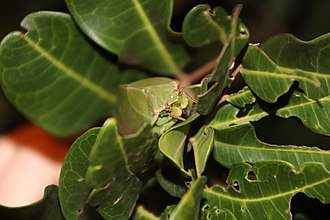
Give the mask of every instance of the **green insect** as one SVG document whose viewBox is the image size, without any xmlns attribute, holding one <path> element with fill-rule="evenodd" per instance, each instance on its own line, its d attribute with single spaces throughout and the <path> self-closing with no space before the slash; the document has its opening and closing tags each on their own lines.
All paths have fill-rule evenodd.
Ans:
<svg viewBox="0 0 330 220">
<path fill-rule="evenodd" d="M 153 131 L 160 134 L 176 123 L 179 120 L 186 120 L 183 118 L 184 112 L 189 103 L 188 96 L 183 91 L 179 89 L 179 85 L 177 81 L 168 78 L 160 77 L 145 79 L 128 84 L 125 84 L 120 86 L 118 98 L 117 102 L 118 106 L 116 117 L 118 122 L 118 129 L 120 134 L 124 137 L 136 136 L 148 125 L 153 126 Z"/>
</svg>

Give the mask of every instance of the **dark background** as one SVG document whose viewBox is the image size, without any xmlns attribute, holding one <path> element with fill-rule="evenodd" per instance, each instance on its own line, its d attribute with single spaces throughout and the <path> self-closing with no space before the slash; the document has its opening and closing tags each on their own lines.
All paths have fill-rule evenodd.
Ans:
<svg viewBox="0 0 330 220">
<path fill-rule="evenodd" d="M 244 7 L 240 17 L 250 30 L 251 37 L 250 42 L 262 42 L 274 35 L 285 32 L 290 33 L 303 40 L 310 40 L 323 34 L 330 32 L 330 0 L 260 0 L 203 0 L 175 0 L 175 6 L 172 27 L 175 31 L 180 31 L 182 19 L 189 10 L 195 5 L 199 3 L 208 3 L 213 6 L 219 5 L 225 8 L 229 13 L 236 4 L 242 3 Z M 258 136 L 262 140 L 270 143 L 285 144 L 291 144 L 317 146 L 328 150 L 330 146 L 330 138 L 312 133 L 307 129 L 301 125 L 300 121 L 294 118 L 288 119 L 282 119 L 275 117 L 268 117 L 255 124 Z M 12 0 L 8 1 L 2 0 L 0 7 L 0 40 L 11 31 L 20 30 L 20 22 L 28 13 L 41 10 L 49 10 L 67 12 L 64 0 Z M 297 214 L 294 219 L 320 219 L 320 212 L 327 213 L 328 206 L 299 194 L 293 198 L 292 208 L 294 213 L 304 212 L 308 214 L 300 218 Z M 26 120 L 20 115 L 0 91 L 0 134 L 8 131 Z"/>
</svg>

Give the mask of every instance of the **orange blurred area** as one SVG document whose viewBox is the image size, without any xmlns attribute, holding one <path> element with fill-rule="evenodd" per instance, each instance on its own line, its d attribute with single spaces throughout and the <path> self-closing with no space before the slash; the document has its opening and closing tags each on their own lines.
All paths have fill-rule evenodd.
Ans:
<svg viewBox="0 0 330 220">
<path fill-rule="evenodd" d="M 63 139 L 52 136 L 37 126 L 28 123 L 20 126 L 17 128 L 5 134 L 0 137 L 0 204 L 6 206 L 12 207 L 23 206 L 33 203 L 39 200 L 43 197 L 44 189 L 47 185 L 53 184 L 58 185 L 61 166 L 64 158 L 75 138 L 69 138 Z"/>
<path fill-rule="evenodd" d="M 17 146 L 22 146 L 31 148 L 52 159 L 57 161 L 62 162 L 68 150 L 75 139 L 76 138 L 58 138 L 51 135 L 35 125 L 28 123 L 24 124 L 10 132 L 11 133 L 6 134 L 6 137 L 17 143 Z"/>
</svg>

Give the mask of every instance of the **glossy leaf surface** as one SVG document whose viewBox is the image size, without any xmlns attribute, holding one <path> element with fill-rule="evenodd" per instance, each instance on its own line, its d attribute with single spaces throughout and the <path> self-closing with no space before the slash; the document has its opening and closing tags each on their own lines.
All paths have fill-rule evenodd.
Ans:
<svg viewBox="0 0 330 220">
<path fill-rule="evenodd" d="M 195 114 L 186 120 L 176 125 L 162 135 L 159 140 L 159 150 L 169 159 L 184 172 L 183 156 L 185 147 L 185 142 L 191 125 L 190 123 L 194 121 L 198 116 L 199 118 L 199 114 Z"/>
<path fill-rule="evenodd" d="M 215 132 L 214 148 L 213 153 L 215 159 L 220 163 L 228 168 L 240 162 L 250 162 L 252 163 L 267 160 L 281 160 L 286 161 L 298 168 L 307 162 L 318 162 L 323 164 L 328 169 L 330 169 L 330 151 L 321 150 L 315 147 L 294 146 L 292 145 L 284 146 L 272 145 L 264 143 L 258 140 L 252 125 L 246 124 L 247 125 L 234 126 L 230 129 L 227 129 L 223 131 Z M 236 138 L 238 137 L 244 137 L 242 138 Z"/>
<path fill-rule="evenodd" d="M 328 57 L 330 49 L 329 45 L 330 41 L 330 35 L 326 34 L 315 39 L 307 42 L 299 40 L 291 35 L 287 34 L 282 34 L 270 39 L 259 47 L 255 45 L 250 45 L 247 52 L 244 57 L 243 66 L 241 71 L 246 82 L 259 97 L 269 102 L 275 102 L 277 98 L 288 91 L 294 81 L 298 82 L 300 87 L 309 98 L 318 99 L 329 95 L 330 65 Z M 302 55 L 297 56 L 298 53 Z"/>
<path fill-rule="evenodd" d="M 89 156 L 89 165 L 86 174 L 86 182 L 93 187 L 88 199 L 89 204 L 93 206 L 98 206 L 97 211 L 106 219 L 128 219 L 133 210 L 140 191 L 141 183 L 139 179 L 129 170 L 125 146 L 121 138 L 118 133 L 115 119 L 111 118 L 106 121 L 99 134 Z"/>
<path fill-rule="evenodd" d="M 101 129 L 99 128 L 95 128 L 88 131 L 76 140 L 72 146 L 67 154 L 62 166 L 60 177 L 59 188 L 59 198 L 61 206 L 62 212 L 66 219 L 70 219 L 75 220 L 85 218 L 88 213 L 88 207 L 86 207 L 86 202 L 89 196 L 89 194 L 92 188 L 86 181 L 85 177 L 89 163 L 89 155 L 92 148 L 96 140 L 97 135 Z"/>
<path fill-rule="evenodd" d="M 38 12 L 28 15 L 22 22 L 22 26 L 28 33 L 16 32 L 10 33 L 1 43 L 0 50 L 1 84 L 5 93 L 18 109 L 24 113 L 31 120 L 50 132 L 59 136 L 66 136 L 74 134 L 84 129 L 112 112 L 116 98 L 117 84 L 140 78 L 144 74 L 137 72 L 126 73 L 118 69 L 117 65 L 102 56 L 81 33 L 67 14 L 54 12 Z"/>
<path fill-rule="evenodd" d="M 171 17 L 173 0 L 131 0 L 127 1 L 119 0 L 66 0 L 69 9 L 78 24 L 87 35 L 97 43 L 109 51 L 118 55 L 121 62 L 128 64 L 134 64 L 143 66 L 152 71 L 166 75 L 174 75 L 180 72 L 188 57 L 182 45 L 174 42 L 175 34 L 170 30 L 169 25 Z"/>
<path fill-rule="evenodd" d="M 197 134 L 189 139 L 189 142 L 192 146 L 194 153 L 195 164 L 196 170 L 198 176 L 202 176 L 201 175 L 206 167 L 206 164 L 209 157 L 213 148 L 214 132 L 214 131 L 211 127 L 203 126 L 197 133 Z"/>
<path fill-rule="evenodd" d="M 329 203 L 330 173 L 321 164 L 315 163 L 308 163 L 298 169 L 293 168 L 289 163 L 278 161 L 266 161 L 264 162 L 254 163 L 253 166 L 246 164 L 238 164 L 231 169 L 227 180 L 228 187 L 224 188 L 217 185 L 210 188 L 204 189 L 203 197 L 207 200 L 208 205 L 215 206 L 219 209 L 227 209 L 231 211 L 237 219 L 292 219 L 291 213 L 287 211 L 290 209 L 290 200 L 297 193 L 302 192 L 312 198 L 316 198 L 324 203 Z"/>
</svg>

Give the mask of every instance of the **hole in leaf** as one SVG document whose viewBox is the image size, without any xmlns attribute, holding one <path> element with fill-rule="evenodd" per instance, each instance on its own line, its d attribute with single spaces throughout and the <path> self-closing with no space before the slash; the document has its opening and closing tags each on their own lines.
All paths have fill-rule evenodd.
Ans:
<svg viewBox="0 0 330 220">
<path fill-rule="evenodd" d="M 247 175 L 247 179 L 253 181 L 257 180 L 257 176 L 256 175 L 253 171 L 249 171 Z"/>
<path fill-rule="evenodd" d="M 209 205 L 205 205 L 202 207 L 202 211 L 205 211 L 210 209 L 210 206 Z"/>
<path fill-rule="evenodd" d="M 243 117 L 247 115 L 252 109 L 254 105 L 255 104 L 248 104 L 238 112 L 237 117 Z"/>
<path fill-rule="evenodd" d="M 209 214 L 208 212 L 207 219 L 211 219 L 212 218 L 212 214 L 210 212 Z"/>
<path fill-rule="evenodd" d="M 234 181 L 233 186 L 234 189 L 238 192 L 240 192 L 240 187 L 238 181 Z"/>
<path fill-rule="evenodd" d="M 215 213 L 218 215 L 219 215 L 221 211 L 219 210 L 221 209 L 216 209 Z"/>
</svg>

